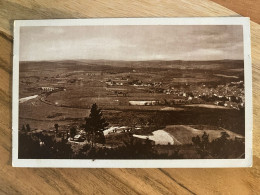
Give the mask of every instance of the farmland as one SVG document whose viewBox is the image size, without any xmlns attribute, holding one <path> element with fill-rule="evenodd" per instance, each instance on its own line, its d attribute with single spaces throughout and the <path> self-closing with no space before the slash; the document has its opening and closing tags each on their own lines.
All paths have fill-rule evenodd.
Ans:
<svg viewBox="0 0 260 195">
<path fill-rule="evenodd" d="M 162 130 L 174 137 L 173 142 L 191 144 L 191 138 L 197 135 L 201 136 L 204 131 L 208 133 L 211 140 L 221 136 L 220 131 L 227 131 L 232 138 L 244 136 L 244 110 L 243 61 L 228 60 L 216 61 L 147 61 L 143 62 L 105 61 L 85 61 L 60 61 L 20 62 L 20 69 L 19 94 L 20 98 L 19 111 L 19 128 L 28 123 L 32 130 L 54 130 L 54 124 L 59 123 L 60 130 L 67 131 L 72 127 L 76 127 L 77 131 L 81 130 L 87 116 L 89 115 L 91 106 L 96 103 L 111 127 L 118 127 L 127 126 L 137 137 L 151 135 L 156 131 Z M 109 133 L 108 138 L 113 145 L 113 136 L 120 136 L 115 133 Z M 204 126 L 211 127 L 198 131 L 201 133 L 194 133 L 194 129 Z M 123 141 L 117 140 L 122 145 Z M 124 137 L 124 131 L 120 135 Z"/>
</svg>

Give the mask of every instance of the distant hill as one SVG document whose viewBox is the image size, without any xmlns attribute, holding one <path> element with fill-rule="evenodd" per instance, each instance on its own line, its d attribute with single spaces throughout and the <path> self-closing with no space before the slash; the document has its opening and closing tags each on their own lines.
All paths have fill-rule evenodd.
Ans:
<svg viewBox="0 0 260 195">
<path fill-rule="evenodd" d="M 170 69 L 168 68 L 177 69 L 235 69 L 239 68 L 240 69 L 244 67 L 244 60 L 226 60 L 204 61 L 184 61 L 180 60 L 166 61 L 157 60 L 147 61 L 123 61 L 101 60 L 65 60 L 63 61 L 24 61 L 20 62 L 20 67 L 22 70 L 28 66 L 43 66 L 48 69 L 49 68 L 53 68 L 54 66 L 59 67 L 64 67 L 64 68 L 73 66 L 75 68 L 85 69 L 82 66 L 86 66 L 86 68 L 93 70 L 100 70 L 100 69 L 104 70 L 118 67 L 131 68 L 131 69 L 136 68 L 155 68 Z M 80 66 L 82 67 L 76 67 Z"/>
</svg>

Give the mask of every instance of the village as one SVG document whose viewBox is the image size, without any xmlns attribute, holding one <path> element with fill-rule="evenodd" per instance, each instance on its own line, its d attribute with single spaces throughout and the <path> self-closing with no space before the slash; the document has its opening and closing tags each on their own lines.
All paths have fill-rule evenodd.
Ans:
<svg viewBox="0 0 260 195">
<path fill-rule="evenodd" d="M 244 85 L 243 81 L 231 82 L 224 84 L 218 85 L 214 87 L 204 83 L 196 84 L 185 83 L 183 86 L 178 85 L 167 88 L 167 82 L 165 85 L 161 82 L 149 82 L 145 83 L 140 80 L 132 80 L 124 78 L 118 79 L 117 77 L 114 81 L 110 79 L 105 81 L 107 88 L 110 92 L 109 96 L 121 96 L 125 97 L 130 96 L 127 90 L 127 86 L 131 86 L 136 87 L 137 91 L 138 89 L 148 93 L 159 94 L 163 94 L 167 95 L 164 100 L 136 101 L 129 101 L 129 105 L 166 105 L 170 106 L 186 104 L 212 104 L 225 107 L 239 110 L 244 108 L 245 99 L 244 98 Z M 121 88 L 113 88 L 113 87 L 121 86 Z"/>
</svg>

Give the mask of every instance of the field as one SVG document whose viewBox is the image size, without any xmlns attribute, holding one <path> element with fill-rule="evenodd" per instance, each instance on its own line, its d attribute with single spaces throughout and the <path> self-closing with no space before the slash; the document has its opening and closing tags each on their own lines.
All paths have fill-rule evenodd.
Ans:
<svg viewBox="0 0 260 195">
<path fill-rule="evenodd" d="M 96 103 L 109 123 L 109 128 L 126 126 L 130 128 L 136 136 L 136 138 L 143 139 L 148 136 L 157 143 L 184 144 L 191 144 L 191 138 L 197 135 L 201 136 L 204 131 L 210 135 L 210 140 L 218 138 L 221 132 L 226 131 L 232 138 L 241 137 L 245 134 L 244 129 L 244 110 L 215 104 L 211 101 L 206 101 L 200 97 L 206 93 L 217 93 L 219 86 L 226 86 L 230 85 L 231 93 L 238 97 L 243 97 L 243 88 L 234 84 L 243 81 L 243 61 L 228 61 L 189 62 L 181 61 L 167 61 L 159 62 L 155 61 L 145 62 L 81 61 L 35 62 L 20 62 L 20 81 L 19 94 L 20 98 L 19 115 L 19 126 L 21 130 L 23 125 L 29 124 L 32 130 L 40 129 L 45 130 L 54 130 L 54 124 L 59 124 L 59 129 L 68 131 L 72 126 L 79 130 L 85 122 L 85 118 L 89 115 L 92 104 Z M 202 126 L 213 127 L 200 130 L 196 127 Z M 156 135 L 163 136 L 158 141 Z M 172 138 L 166 137 L 168 133 Z M 223 98 L 223 93 L 218 96 Z"/>
</svg>

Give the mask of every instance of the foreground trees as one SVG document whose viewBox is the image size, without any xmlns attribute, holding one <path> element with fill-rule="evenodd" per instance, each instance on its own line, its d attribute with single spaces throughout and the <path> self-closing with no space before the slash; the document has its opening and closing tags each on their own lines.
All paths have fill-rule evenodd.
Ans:
<svg viewBox="0 0 260 195">
<path fill-rule="evenodd" d="M 100 110 L 96 104 L 96 103 L 92 105 L 89 117 L 88 117 L 84 120 L 86 121 L 85 128 L 86 133 L 88 138 L 91 143 L 92 147 L 98 142 L 101 143 L 105 143 L 105 139 L 103 131 L 104 131 L 109 124 L 106 121 L 102 114 L 101 109 Z"/>
<path fill-rule="evenodd" d="M 204 132 L 201 138 L 197 135 L 196 137 L 192 137 L 192 141 L 196 148 L 197 152 L 200 156 L 201 158 L 205 158 L 205 157 L 209 156 L 209 135 L 205 132 Z"/>
<path fill-rule="evenodd" d="M 209 139 L 209 135 L 205 131 L 201 136 L 192 137 L 192 144 L 174 145 L 156 145 L 150 139 L 145 140 L 134 137 L 133 134 L 137 133 L 144 134 L 154 131 L 153 128 L 157 129 L 164 123 L 158 123 L 157 118 L 151 118 L 154 120 L 147 120 L 137 117 L 138 122 L 132 121 L 134 127 L 129 131 L 124 131 L 107 135 L 106 140 L 103 131 L 107 128 L 108 124 L 103 116 L 101 111 L 96 104 L 93 104 L 91 108 L 89 116 L 85 119 L 85 123 L 79 127 L 80 129 L 84 128 L 86 133 L 79 131 L 77 131 L 76 127 L 70 127 L 70 137 L 73 138 L 77 134 L 88 140 L 82 148 L 81 145 L 73 144 L 67 139 L 61 137 L 64 131 L 63 126 L 59 127 L 59 125 L 55 124 L 55 134 L 51 131 L 31 131 L 29 124 L 22 126 L 22 130 L 19 133 L 19 158 L 52 159 L 67 159 L 72 158 L 77 159 L 191 159 L 195 158 L 206 159 L 221 159 L 244 158 L 245 147 L 243 138 L 236 138 L 232 140 L 227 132 L 221 132 L 221 136 L 213 140 Z M 136 124 L 142 124 L 142 130 L 134 131 Z M 161 124 L 156 127 L 156 123 Z M 77 135 L 76 141 L 79 140 Z M 147 123 L 150 127 L 146 127 Z"/>
<path fill-rule="evenodd" d="M 68 142 L 64 140 L 57 142 L 52 136 L 44 135 L 32 135 L 22 132 L 21 133 L 20 131 L 18 139 L 19 139 L 18 145 L 19 143 L 18 158 L 25 159 L 68 159 L 73 158 L 74 154 L 71 148 L 71 145 L 67 143 Z M 40 144 L 41 142 L 45 144 Z"/>
<path fill-rule="evenodd" d="M 74 141 L 74 137 L 76 134 L 76 128 L 75 127 L 71 127 L 70 130 L 70 136 Z"/>
<path fill-rule="evenodd" d="M 201 159 L 208 158 L 220 159 L 241 158 L 244 156 L 245 149 L 245 145 L 244 144 L 243 139 L 235 138 L 234 140 L 230 139 L 230 135 L 226 132 L 221 132 L 221 136 L 209 142 L 209 136 L 205 131 L 201 138 L 198 136 L 192 138 L 193 145 L 195 146 L 197 152 L 200 156 Z"/>
</svg>

